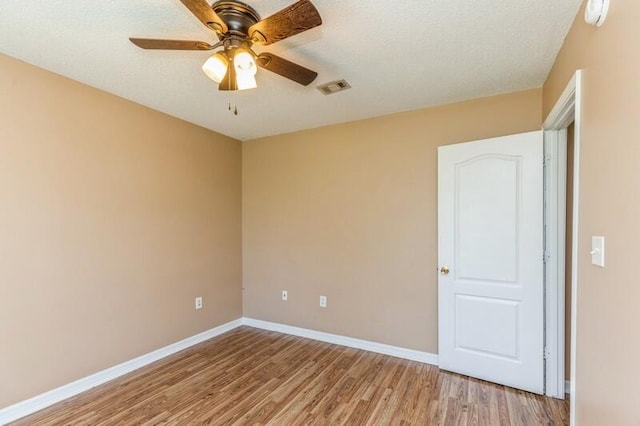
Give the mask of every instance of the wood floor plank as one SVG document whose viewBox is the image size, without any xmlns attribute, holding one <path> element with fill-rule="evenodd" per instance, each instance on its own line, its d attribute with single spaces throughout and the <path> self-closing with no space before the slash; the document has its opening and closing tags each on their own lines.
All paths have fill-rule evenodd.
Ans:
<svg viewBox="0 0 640 426">
<path fill-rule="evenodd" d="M 46 426 L 59 425 L 89 425 L 96 426 L 129 425 L 334 425 L 568 425 L 568 401 L 560 401 L 440 370 L 436 367 L 383 355 L 248 327 L 241 327 L 224 334 L 18 421 L 14 425 Z"/>
</svg>

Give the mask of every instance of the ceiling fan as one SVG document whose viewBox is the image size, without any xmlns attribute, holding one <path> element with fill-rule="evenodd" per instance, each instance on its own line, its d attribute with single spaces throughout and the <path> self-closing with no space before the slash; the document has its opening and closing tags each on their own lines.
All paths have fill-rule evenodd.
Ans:
<svg viewBox="0 0 640 426">
<path fill-rule="evenodd" d="M 256 54 L 252 49 L 253 44 L 269 45 L 305 31 L 322 24 L 322 20 L 315 6 L 308 0 L 300 0 L 264 19 L 250 6 L 239 1 L 217 1 L 210 6 L 206 0 L 180 0 L 207 28 L 216 33 L 219 41 L 213 45 L 202 41 L 130 38 L 131 42 L 144 49 L 193 50 L 212 50 L 223 48 L 207 59 L 202 68 L 206 75 L 219 84 L 219 90 L 242 90 L 256 87 L 255 75 L 258 67 L 268 70 L 303 85 L 308 85 L 317 77 L 317 73 L 311 70 L 270 53 Z"/>
</svg>

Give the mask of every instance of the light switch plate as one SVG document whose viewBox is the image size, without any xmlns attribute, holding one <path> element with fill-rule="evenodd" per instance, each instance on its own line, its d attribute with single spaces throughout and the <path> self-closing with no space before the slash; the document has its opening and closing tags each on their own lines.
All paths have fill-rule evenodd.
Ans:
<svg viewBox="0 0 640 426">
<path fill-rule="evenodd" d="M 605 240 L 603 236 L 592 236 L 592 246 L 590 254 L 591 254 L 591 263 L 596 266 L 603 267 L 605 266 Z"/>
</svg>

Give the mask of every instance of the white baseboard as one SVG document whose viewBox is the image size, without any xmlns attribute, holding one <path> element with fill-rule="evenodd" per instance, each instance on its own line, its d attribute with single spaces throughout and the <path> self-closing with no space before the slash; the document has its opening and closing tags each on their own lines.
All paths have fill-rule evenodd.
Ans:
<svg viewBox="0 0 640 426">
<path fill-rule="evenodd" d="M 282 324 L 253 319 L 244 317 L 243 324 L 248 326 L 297 336 L 339 345 L 360 349 L 401 358 L 425 363 L 438 366 L 438 357 L 436 354 L 398 347 L 390 345 L 369 341 L 339 335 L 316 331 Z"/>
<path fill-rule="evenodd" d="M 243 319 L 238 319 L 169 345 L 154 351 L 83 378 L 13 405 L 0 409 L 0 425 L 4 425 L 36 412 L 56 403 L 57 403 L 128 373 L 166 357 L 243 325 Z"/>
<path fill-rule="evenodd" d="M 571 382 L 569 380 L 565 380 L 565 394 L 571 394 Z"/>
</svg>

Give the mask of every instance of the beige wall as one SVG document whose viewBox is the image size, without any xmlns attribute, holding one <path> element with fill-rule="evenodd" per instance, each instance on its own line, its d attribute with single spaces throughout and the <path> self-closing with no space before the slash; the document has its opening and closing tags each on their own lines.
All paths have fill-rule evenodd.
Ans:
<svg viewBox="0 0 640 426">
<path fill-rule="evenodd" d="M 603 27 L 597 29 L 583 24 L 581 11 L 572 28 L 544 87 L 543 116 L 546 115 L 576 69 L 584 68 L 584 97 L 581 129 L 578 298 L 576 385 L 577 422 L 581 425 L 638 425 L 640 421 L 640 389 L 637 380 L 640 375 L 640 290 L 637 267 L 640 249 L 640 51 L 637 44 L 640 39 L 640 0 L 617 0 L 611 2 L 608 18 Z M 598 268 L 590 264 L 590 239 L 591 235 L 604 235 L 606 239 L 606 268 Z"/>
<path fill-rule="evenodd" d="M 243 143 L 243 256 L 244 312 L 246 316 L 431 352 L 437 352 L 437 169 L 437 146 L 540 129 L 541 90 L 531 90 L 518 93 L 266 138 Z M 328 296 L 328 309 L 318 307 L 319 295 Z M 289 302 L 280 301 L 281 289 L 289 290 Z"/>
<path fill-rule="evenodd" d="M 239 142 L 0 55 L 0 408 L 54 388 L 241 316 L 241 148 Z M 194 311 L 194 296 L 204 296 L 205 309 Z"/>
</svg>

